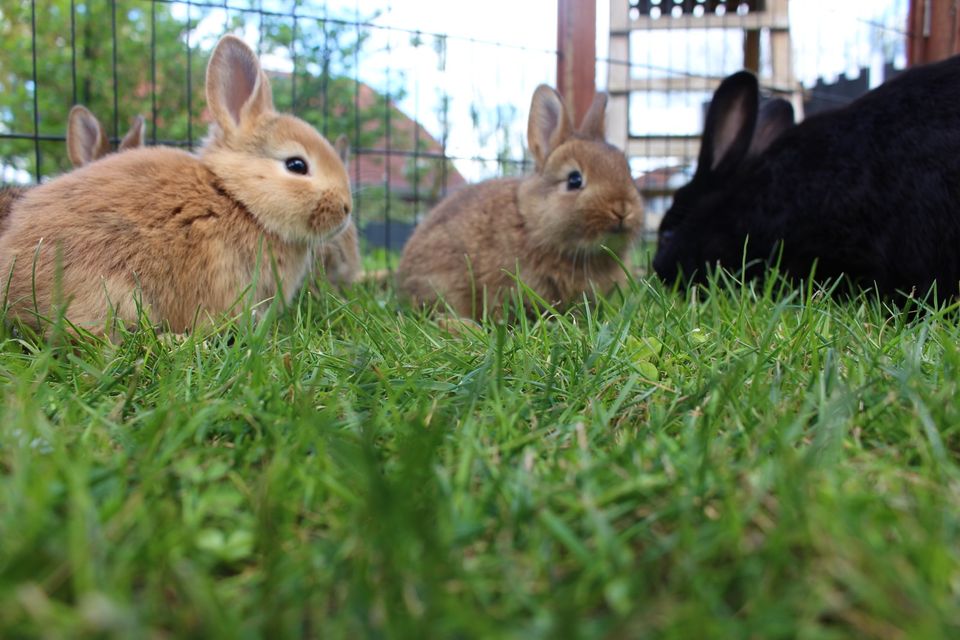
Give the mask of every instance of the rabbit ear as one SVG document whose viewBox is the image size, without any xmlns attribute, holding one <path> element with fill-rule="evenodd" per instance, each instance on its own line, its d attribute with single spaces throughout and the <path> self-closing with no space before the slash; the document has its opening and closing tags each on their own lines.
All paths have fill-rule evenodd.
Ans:
<svg viewBox="0 0 960 640">
<path fill-rule="evenodd" d="M 754 75 L 744 71 L 731 75 L 723 81 L 715 93 L 708 109 L 698 164 L 697 173 L 708 172 L 723 174 L 733 170 L 745 157 L 752 138 L 757 116 L 759 91 L 757 81 Z"/>
<path fill-rule="evenodd" d="M 536 88 L 532 101 L 528 124 L 528 143 L 538 171 L 542 168 L 549 154 L 570 136 L 573 128 L 569 116 L 562 99 L 556 91 L 547 85 L 541 85 Z"/>
<path fill-rule="evenodd" d="M 591 105 L 584 117 L 579 130 L 580 133 L 594 139 L 601 140 L 605 140 L 605 113 L 608 97 L 606 93 L 598 92 L 595 95 Z"/>
<path fill-rule="evenodd" d="M 213 51 L 207 70 L 206 83 L 207 101 L 217 123 L 223 131 L 229 133 L 255 122 L 263 115 L 273 111 L 272 92 L 266 75 L 262 70 L 255 54 L 243 41 L 231 34 L 222 38 Z"/>
<path fill-rule="evenodd" d="M 350 156 L 350 144 L 349 139 L 345 134 L 341 134 L 335 139 L 334 148 L 343 164 L 345 168 L 348 168 Z"/>
<path fill-rule="evenodd" d="M 100 122 L 89 110 L 80 105 L 75 105 L 71 110 L 68 117 L 67 136 L 68 155 L 74 167 L 81 167 L 109 153 L 109 142 Z"/>
<path fill-rule="evenodd" d="M 792 127 L 795 123 L 794 111 L 792 105 L 786 99 L 776 98 L 768 101 L 761 106 L 757 119 L 756 127 L 748 152 L 748 156 L 752 157 L 763 153 L 783 132 Z"/>
<path fill-rule="evenodd" d="M 143 117 L 138 115 L 135 119 L 130 129 L 119 144 L 118 151 L 137 148 L 144 146 L 144 126 L 145 122 Z"/>
</svg>

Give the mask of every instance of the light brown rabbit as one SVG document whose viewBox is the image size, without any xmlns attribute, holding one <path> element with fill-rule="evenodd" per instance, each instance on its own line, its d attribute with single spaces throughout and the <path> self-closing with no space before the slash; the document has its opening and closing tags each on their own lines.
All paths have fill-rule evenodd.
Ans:
<svg viewBox="0 0 960 640">
<path fill-rule="evenodd" d="M 623 153 L 604 141 L 605 94 L 597 94 L 579 129 L 575 130 L 559 93 L 543 84 L 534 92 L 528 124 L 529 148 L 535 162 L 535 173 L 525 178 L 492 180 L 462 189 L 441 202 L 417 228 L 403 252 L 398 271 L 400 291 L 418 304 L 429 305 L 443 299 L 459 315 L 479 319 L 486 309 L 496 315 L 516 285 L 516 275 L 546 301 L 562 306 L 579 298 L 583 293 L 604 292 L 626 279 L 622 267 L 601 247 L 606 246 L 626 263 L 630 245 L 642 228 L 643 216 L 642 203 Z"/>
<path fill-rule="evenodd" d="M 74 167 L 83 166 L 110 153 L 109 141 L 98 119 L 87 108 L 76 104 L 69 112 L 66 139 L 69 157 Z M 24 195 L 30 187 L 24 186 L 1 186 L 0 191 L 0 235 L 4 232 L 9 215 L 15 201 Z M 133 124 L 118 146 L 118 151 L 139 147 L 144 145 L 144 119 L 138 115 Z"/>
<path fill-rule="evenodd" d="M 338 287 L 342 287 L 355 283 L 359 278 L 362 271 L 361 259 L 359 249 L 358 230 L 352 218 L 349 223 L 340 234 L 324 243 L 318 249 L 317 265 L 331 283 Z M 349 141 L 347 137 L 341 134 L 335 141 L 334 146 L 349 175 Z"/>
<path fill-rule="evenodd" d="M 217 45 L 207 66 L 206 98 L 215 122 L 198 156 L 177 149 L 158 147 L 132 150 L 109 156 L 31 190 L 14 205 L 7 233 L 0 237 L 0 274 L 12 274 L 7 300 L 12 316 L 37 324 L 36 314 L 53 316 L 66 306 L 66 317 L 79 326 L 100 331 L 113 314 L 128 327 L 136 324 L 139 304 L 154 324 L 181 333 L 209 315 L 228 312 L 246 291 L 253 305 L 278 295 L 288 302 L 299 287 L 309 267 L 315 245 L 337 234 L 348 224 L 352 202 L 346 171 L 330 144 L 305 121 L 275 112 L 269 82 L 252 50 L 238 38 L 226 35 Z"/>
</svg>

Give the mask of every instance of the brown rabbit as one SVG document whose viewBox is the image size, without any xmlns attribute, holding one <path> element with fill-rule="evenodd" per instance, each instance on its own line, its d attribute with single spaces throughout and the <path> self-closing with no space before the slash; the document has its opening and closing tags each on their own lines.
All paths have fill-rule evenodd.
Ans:
<svg viewBox="0 0 960 640">
<path fill-rule="evenodd" d="M 318 266 L 332 284 L 338 287 L 346 286 L 354 283 L 359 279 L 362 269 L 358 238 L 358 230 L 355 223 L 352 219 L 340 234 L 324 243 L 318 249 Z M 349 142 L 346 136 L 341 134 L 336 140 L 334 146 L 344 166 L 348 170 L 349 154 Z"/>
<path fill-rule="evenodd" d="M 74 167 L 83 166 L 110 153 L 109 141 L 98 119 L 87 108 L 76 104 L 69 113 L 66 140 L 70 159 Z M 1 186 L 0 191 L 0 235 L 5 230 L 7 219 L 15 201 L 25 194 L 30 187 L 24 186 Z M 137 116 L 131 128 L 120 142 L 118 151 L 139 147 L 144 145 L 144 118 Z"/>
<path fill-rule="evenodd" d="M 182 333 L 207 315 L 228 312 L 246 291 L 253 305 L 279 294 L 288 302 L 299 287 L 309 267 L 314 245 L 340 232 L 348 223 L 352 202 L 346 171 L 330 144 L 305 121 L 275 112 L 269 82 L 252 50 L 237 37 L 224 36 L 211 55 L 206 78 L 207 101 L 215 121 L 198 157 L 177 149 L 158 147 L 132 150 L 109 156 L 31 190 L 14 205 L 7 233 L 0 237 L 0 273 L 11 276 L 7 302 L 12 316 L 37 324 L 36 314 L 51 316 L 66 307 L 66 317 L 79 326 L 97 330 L 114 316 L 130 327 L 136 323 L 140 304 L 153 323 Z"/>
<path fill-rule="evenodd" d="M 427 305 L 443 299 L 457 314 L 479 319 L 486 309 L 496 314 L 515 286 L 516 275 L 546 301 L 563 306 L 594 290 L 605 292 L 625 279 L 624 270 L 603 248 L 604 244 L 626 262 L 628 249 L 643 225 L 642 203 L 623 153 L 604 141 L 605 94 L 597 94 L 579 129 L 575 130 L 559 93 L 543 84 L 534 92 L 528 126 L 528 140 L 536 171 L 526 178 L 492 180 L 462 189 L 439 204 L 417 228 L 403 252 L 398 271 L 400 291 L 417 303 Z"/>
</svg>

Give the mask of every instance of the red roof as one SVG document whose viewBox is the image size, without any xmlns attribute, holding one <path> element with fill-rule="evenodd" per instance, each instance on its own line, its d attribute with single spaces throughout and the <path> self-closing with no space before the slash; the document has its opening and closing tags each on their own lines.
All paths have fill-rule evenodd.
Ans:
<svg viewBox="0 0 960 640">
<path fill-rule="evenodd" d="M 443 146 L 417 122 L 390 103 L 389 141 L 386 134 L 369 148 L 361 148 L 351 154 L 350 177 L 357 182 L 357 186 L 386 186 L 389 166 L 389 185 L 391 190 L 406 193 L 414 193 L 412 180 L 415 175 L 419 178 L 419 191 L 426 200 L 432 192 L 439 194 L 465 184 L 465 178 L 447 161 L 444 191 L 443 187 L 442 161 Z M 365 84 L 360 84 L 358 104 L 362 108 L 370 108 L 375 104 L 377 96 L 372 88 Z M 369 121 L 364 126 L 367 131 L 386 125 L 386 111 L 379 122 Z M 415 174 L 413 170 L 415 159 L 420 169 Z M 415 148 L 419 148 L 418 155 L 414 155 Z"/>
</svg>

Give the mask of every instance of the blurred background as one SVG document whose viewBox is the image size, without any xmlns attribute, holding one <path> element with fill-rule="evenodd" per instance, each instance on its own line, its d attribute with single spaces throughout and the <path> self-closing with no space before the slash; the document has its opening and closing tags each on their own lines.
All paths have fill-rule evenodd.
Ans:
<svg viewBox="0 0 960 640">
<path fill-rule="evenodd" d="M 211 48 L 223 33 L 236 33 L 257 49 L 272 80 L 277 106 L 309 121 L 331 139 L 346 133 L 352 144 L 351 166 L 363 246 L 369 265 L 391 267 L 415 223 L 443 196 L 469 182 L 531 170 L 526 158 L 526 118 L 533 89 L 542 82 L 558 87 L 576 112 L 583 113 L 595 90 L 609 91 L 608 139 L 625 150 L 647 206 L 648 235 L 654 232 L 674 190 L 688 180 L 695 166 L 705 106 L 722 77 L 745 67 L 758 73 L 765 94 L 789 98 L 801 116 L 841 106 L 907 67 L 956 52 L 957 18 L 954 0 L 535 0 L 395 0 L 384 2 L 361 0 L 0 0 L 0 183 L 33 183 L 69 170 L 64 138 L 67 114 L 73 103 L 88 105 L 115 138 L 121 137 L 137 114 L 147 117 L 147 143 L 196 147 L 205 133 L 204 70 Z"/>
</svg>

